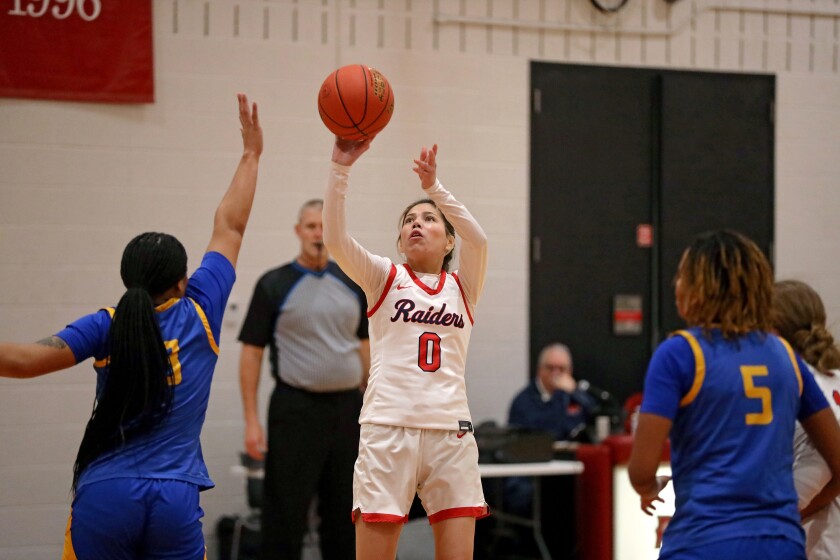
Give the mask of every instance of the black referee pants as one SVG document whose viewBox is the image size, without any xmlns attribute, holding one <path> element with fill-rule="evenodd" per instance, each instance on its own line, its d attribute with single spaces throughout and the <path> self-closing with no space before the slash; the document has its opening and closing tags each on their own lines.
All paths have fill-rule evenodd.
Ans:
<svg viewBox="0 0 840 560">
<path fill-rule="evenodd" d="M 293 388 L 281 382 L 277 384 L 271 398 L 268 419 L 268 450 L 265 467 L 264 501 L 262 516 L 262 560 L 300 560 L 302 552 L 302 541 L 308 526 L 308 510 L 313 497 L 318 496 L 319 531 L 322 559 L 327 560 L 355 559 L 355 528 L 351 520 L 353 467 L 358 454 L 359 438 L 359 416 L 363 397 L 358 389 L 326 393 L 315 393 Z"/>
</svg>

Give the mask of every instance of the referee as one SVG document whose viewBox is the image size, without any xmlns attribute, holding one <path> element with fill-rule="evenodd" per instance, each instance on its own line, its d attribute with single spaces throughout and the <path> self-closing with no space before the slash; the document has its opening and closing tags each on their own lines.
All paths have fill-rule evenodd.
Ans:
<svg viewBox="0 0 840 560">
<path fill-rule="evenodd" d="M 322 240 L 322 200 L 310 200 L 301 207 L 295 232 L 300 241 L 300 253 L 294 261 L 265 273 L 257 282 L 239 338 L 242 343 L 240 377 L 245 423 L 245 448 L 252 459 L 265 459 L 261 559 L 301 559 L 303 538 L 307 528 L 309 507 L 314 496 L 318 496 L 319 531 L 322 558 L 355 559 L 355 529 L 351 522 L 353 469 L 359 448 L 359 416 L 364 386 L 370 363 L 365 295 L 329 258 Z M 258 414 L 257 395 L 264 350 L 267 346 L 275 386 L 269 405 L 267 438 Z"/>
</svg>

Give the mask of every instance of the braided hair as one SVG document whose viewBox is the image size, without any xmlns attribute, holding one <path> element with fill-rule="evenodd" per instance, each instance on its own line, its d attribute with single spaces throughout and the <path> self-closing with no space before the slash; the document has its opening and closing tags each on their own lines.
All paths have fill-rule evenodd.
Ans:
<svg viewBox="0 0 840 560">
<path fill-rule="evenodd" d="M 771 267 L 768 260 L 755 243 L 745 236 L 732 230 L 718 230 L 697 236 L 684 253 L 677 272 L 677 303 L 681 316 L 691 325 L 701 326 L 706 333 L 712 328 L 720 328 L 725 338 L 733 338 L 755 330 L 768 331 L 772 328 L 771 311 L 773 276 Z"/>
<path fill-rule="evenodd" d="M 112 450 L 158 426 L 169 414 L 173 401 L 172 369 L 154 308 L 153 297 L 162 295 L 187 276 L 187 256 L 183 245 L 173 236 L 161 233 L 143 233 L 130 241 L 123 252 L 121 267 L 121 276 L 126 289 L 116 308 L 110 328 L 108 340 L 109 349 L 108 372 L 98 393 L 74 464 L 73 489 L 74 494 L 81 475 L 90 464 L 105 452 Z"/>
<path fill-rule="evenodd" d="M 774 314 L 774 324 L 779 335 L 786 339 L 805 361 L 823 373 L 840 368 L 840 350 L 835 343 L 833 336 L 826 327 L 826 313 L 824 305 L 818 293 L 806 283 L 795 280 L 786 280 L 775 283 L 773 298 Z"/>
</svg>

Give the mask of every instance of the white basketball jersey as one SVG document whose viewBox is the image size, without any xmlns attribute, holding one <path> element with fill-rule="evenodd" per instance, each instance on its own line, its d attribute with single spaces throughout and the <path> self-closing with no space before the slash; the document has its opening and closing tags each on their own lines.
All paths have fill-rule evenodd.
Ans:
<svg viewBox="0 0 840 560">
<path fill-rule="evenodd" d="M 379 300 L 368 311 L 371 354 L 371 371 L 359 422 L 426 429 L 459 430 L 459 421 L 470 421 L 470 415 L 466 397 L 465 364 L 473 320 L 456 274 L 441 272 L 437 285 L 431 288 L 422 281 L 435 282 L 437 275 L 422 275 L 419 279 L 408 266 L 392 264 L 390 274 Z"/>
</svg>

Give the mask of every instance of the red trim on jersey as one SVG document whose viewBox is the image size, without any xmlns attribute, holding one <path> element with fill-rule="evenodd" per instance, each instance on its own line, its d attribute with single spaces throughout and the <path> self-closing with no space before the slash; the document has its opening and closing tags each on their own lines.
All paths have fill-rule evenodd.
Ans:
<svg viewBox="0 0 840 560">
<path fill-rule="evenodd" d="M 369 318 L 376 312 L 383 302 L 390 289 L 392 285 L 397 272 L 396 266 L 392 263 L 388 278 L 385 285 L 381 295 L 377 302 L 367 313 L 367 317 Z"/>
<path fill-rule="evenodd" d="M 461 517 L 473 517 L 476 519 L 480 519 L 489 516 L 490 514 L 489 506 L 485 505 L 484 506 L 472 507 L 461 507 L 442 510 L 428 517 L 430 525 L 442 521 L 449 519 Z"/>
<path fill-rule="evenodd" d="M 453 273 L 452 275 L 455 280 L 460 292 L 465 305 L 466 312 L 470 321 L 471 325 L 474 325 L 474 321 L 470 311 L 470 307 L 466 297 L 464 293 L 463 288 L 458 277 L 457 273 Z"/>
<path fill-rule="evenodd" d="M 426 292 L 430 295 L 437 295 L 442 289 L 445 283 L 446 278 L 447 274 L 445 270 L 441 270 L 441 275 L 436 289 L 432 289 L 425 285 L 415 274 L 412 270 L 407 264 L 403 264 L 409 275 L 415 284 Z"/>
<path fill-rule="evenodd" d="M 358 509 L 351 512 L 351 518 L 353 523 L 356 523 L 361 517 L 361 520 L 367 523 L 374 523 L 378 522 L 391 523 L 399 523 L 404 524 L 408 522 L 408 515 L 401 516 L 392 514 L 370 513 L 361 513 Z"/>
</svg>

